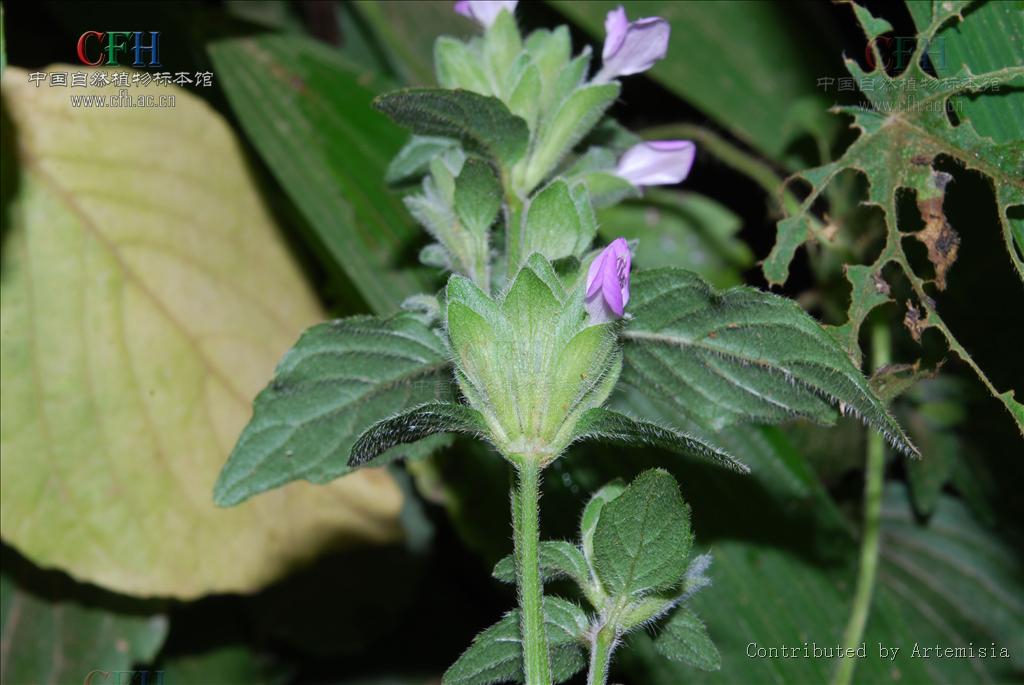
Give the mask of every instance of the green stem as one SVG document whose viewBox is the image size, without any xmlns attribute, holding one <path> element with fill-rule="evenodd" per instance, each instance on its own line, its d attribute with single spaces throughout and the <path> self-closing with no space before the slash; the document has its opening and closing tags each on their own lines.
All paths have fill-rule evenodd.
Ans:
<svg viewBox="0 0 1024 685">
<path fill-rule="evenodd" d="M 617 641 L 611 626 L 605 625 L 592 636 L 590 648 L 591 656 L 587 682 L 588 685 L 606 685 L 611 657 Z"/>
<path fill-rule="evenodd" d="M 885 446 L 883 437 L 875 431 L 869 430 L 867 440 L 867 456 L 864 498 L 864 527 L 862 536 L 857 584 L 851 613 L 844 633 L 843 646 L 848 649 L 856 649 L 862 640 L 870 608 L 878 565 L 881 511 L 885 464 Z M 891 334 L 885 321 L 879 320 L 872 325 L 872 364 L 875 370 L 889 363 L 891 354 Z M 833 685 L 850 685 L 856 664 L 856 658 L 842 658 L 832 681 Z"/>
<path fill-rule="evenodd" d="M 539 540 L 539 509 L 540 467 L 536 460 L 528 457 L 518 460 L 518 480 L 513 499 L 514 540 L 517 582 L 521 617 L 521 632 L 526 680 L 526 685 L 551 685 L 550 667 L 546 633 L 544 627 L 543 590 L 540 573 L 538 552 Z"/>
</svg>

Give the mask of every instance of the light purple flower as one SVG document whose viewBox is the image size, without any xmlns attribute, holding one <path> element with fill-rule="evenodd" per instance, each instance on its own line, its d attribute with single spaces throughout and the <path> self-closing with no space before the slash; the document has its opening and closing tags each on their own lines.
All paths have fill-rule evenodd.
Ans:
<svg viewBox="0 0 1024 685">
<path fill-rule="evenodd" d="M 598 323 L 612 319 L 607 310 L 619 317 L 623 316 L 625 307 L 630 297 L 629 285 L 630 281 L 631 255 L 629 247 L 625 239 L 620 237 L 607 246 L 594 260 L 589 268 L 586 285 L 587 308 L 591 315 L 592 320 Z"/>
<path fill-rule="evenodd" d="M 620 76 L 627 76 L 645 71 L 666 55 L 670 32 L 670 27 L 667 21 L 659 17 L 640 18 L 630 23 L 623 7 L 619 6 L 616 10 L 609 12 L 605 20 L 606 36 L 602 54 L 602 67 L 599 73 L 595 76 L 594 81 L 600 83 L 609 81 Z"/>
<path fill-rule="evenodd" d="M 518 0 L 460 0 L 454 4 L 454 10 L 458 13 L 474 20 L 486 28 L 492 25 L 497 18 L 502 9 L 506 9 L 510 14 L 514 14 Z"/>
<path fill-rule="evenodd" d="M 614 173 L 636 186 L 669 185 L 678 183 L 688 176 L 694 161 L 696 149 L 693 141 L 683 140 L 644 141 L 630 148 L 619 160 Z"/>
</svg>

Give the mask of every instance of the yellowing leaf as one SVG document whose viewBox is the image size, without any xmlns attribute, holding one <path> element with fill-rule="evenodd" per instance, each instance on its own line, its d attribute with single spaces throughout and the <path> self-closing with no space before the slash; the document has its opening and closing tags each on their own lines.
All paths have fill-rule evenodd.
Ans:
<svg viewBox="0 0 1024 685">
<path fill-rule="evenodd" d="M 72 107 L 71 95 L 117 95 L 116 88 L 33 87 L 25 71 L 11 67 L 3 74 L 3 104 L 14 128 L 3 136 L 17 142 L 18 174 L 5 174 L 4 236 L 0 276 L 2 388 L 2 537 L 40 566 L 62 568 L 74 576 L 124 593 L 192 597 L 210 592 L 245 592 L 261 587 L 329 544 L 393 539 L 398 533 L 399 489 L 385 473 L 368 469 L 325 486 L 294 483 L 229 510 L 214 507 L 211 488 L 251 411 L 251 401 L 302 329 L 322 317 L 321 309 L 280 241 L 230 128 L 204 102 L 184 90 L 166 86 L 129 87 L 127 96 L 174 96 L 175 107 Z M 46 71 L 82 70 L 56 65 Z"/>
</svg>

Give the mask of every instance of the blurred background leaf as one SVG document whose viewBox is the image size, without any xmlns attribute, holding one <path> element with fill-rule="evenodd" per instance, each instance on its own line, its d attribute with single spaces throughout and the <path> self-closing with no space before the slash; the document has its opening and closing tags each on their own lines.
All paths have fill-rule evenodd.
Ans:
<svg viewBox="0 0 1024 685">
<path fill-rule="evenodd" d="M 213 591 L 252 591 L 328 546 L 396 538 L 401 494 L 388 474 L 372 470 L 321 488 L 296 483 L 231 511 L 214 507 L 211 487 L 251 410 L 252 398 L 266 382 L 279 356 L 322 311 L 278 236 L 230 129 L 206 104 L 180 89 L 148 85 L 150 95 L 175 95 L 176 108 L 82 109 L 69 116 L 66 90 L 29 86 L 25 70 L 6 69 L 2 96 L 17 142 L 19 174 L 2 178 L 12 197 L 4 227 L 0 297 L 2 304 L 2 536 L 38 565 L 59 567 L 75 577 L 130 594 L 193 597 Z"/>
<path fill-rule="evenodd" d="M 209 54 L 237 118 L 269 169 L 312 228 L 314 242 L 329 270 L 340 268 L 373 312 L 393 313 L 405 297 L 429 289 L 432 271 L 415 262 L 421 242 L 420 233 L 402 205 L 399 195 L 386 186 L 384 178 L 388 163 L 409 136 L 369 105 L 376 94 L 395 87 L 372 72 L 356 67 L 330 48 L 301 36 L 268 35 L 212 43 Z"/>
</svg>

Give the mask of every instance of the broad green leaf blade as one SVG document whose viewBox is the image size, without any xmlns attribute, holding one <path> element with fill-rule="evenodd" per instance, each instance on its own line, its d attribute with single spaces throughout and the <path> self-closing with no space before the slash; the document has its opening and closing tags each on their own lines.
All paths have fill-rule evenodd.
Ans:
<svg viewBox="0 0 1024 685">
<path fill-rule="evenodd" d="M 656 469 L 641 474 L 617 497 L 603 506 L 593 537 L 594 567 L 606 591 L 613 596 L 628 596 L 671 587 L 680 583 L 687 568 L 687 559 L 693 540 L 693 534 L 690 528 L 690 510 L 682 498 L 674 477 L 664 470 Z"/>
<path fill-rule="evenodd" d="M 18 586 L 6 573 L 0 576 L 0 623 L 3 627 L 3 658 L 0 664 L 0 681 L 14 685 L 24 683 L 79 683 L 91 672 L 130 671 L 135 663 L 148 663 L 155 657 L 168 632 L 168 621 L 164 615 L 149 616 L 118 613 L 83 604 L 68 597 L 55 598 L 37 594 Z M 97 673 L 95 680 L 101 683 L 101 674 Z"/>
<path fill-rule="evenodd" d="M 882 546 L 878 578 L 865 635 L 865 656 L 857 660 L 856 683 L 942 683 L 1013 682 L 1021 669 L 1017 644 L 1024 628 L 1024 614 L 1020 599 L 1024 594 L 1014 549 L 974 521 L 961 503 L 943 495 L 929 524 L 918 524 L 900 487 L 887 492 L 883 507 Z M 655 685 L 676 685 L 681 682 L 730 684 L 772 682 L 783 676 L 786 682 L 823 683 L 831 680 L 837 660 L 804 655 L 803 649 L 825 648 L 839 643 L 848 611 L 856 565 L 852 557 L 846 565 L 809 560 L 783 548 L 742 540 L 717 540 L 713 545 L 715 560 L 712 585 L 696 596 L 691 606 L 703 619 L 721 654 L 722 671 L 703 673 L 665 659 L 645 636 L 637 636 L 621 654 L 622 666 L 634 681 Z M 934 646 L 974 651 L 974 657 L 936 658 Z M 796 657 L 769 657 L 765 648 L 796 647 Z M 801 534 L 812 535 L 815 528 L 799 525 Z M 881 657 L 879 643 L 889 651 Z"/>
<path fill-rule="evenodd" d="M 786 5 L 749 0 L 736 2 L 680 2 L 673 0 L 641 0 L 625 4 L 630 19 L 659 16 L 669 21 L 672 31 L 666 58 L 657 63 L 646 75 L 697 107 L 740 138 L 777 160 L 782 160 L 789 146 L 802 132 L 791 116 L 792 103 L 804 99 L 819 103 L 822 112 L 829 104 L 821 90 L 815 88 L 821 65 L 829 60 L 825 49 L 828 32 L 813 24 L 815 16 Z M 605 15 L 622 3 L 617 0 L 588 1 L 554 0 L 551 4 L 598 40 L 603 40 Z M 797 25 L 805 27 L 796 41 L 792 33 Z"/>
<path fill-rule="evenodd" d="M 586 561 L 578 547 L 566 541 L 541 541 L 538 550 L 541 574 L 544 582 L 562 577 L 568 577 L 582 587 L 588 582 L 589 574 Z M 516 583 L 514 555 L 508 555 L 496 564 L 492 572 L 492 576 L 499 581 L 507 583 Z"/>
<path fill-rule="evenodd" d="M 430 288 L 430 270 L 415 263 L 401 264 L 402 255 L 422 236 L 396 194 L 389 190 L 384 179 L 391 160 L 399 151 L 408 135 L 372 110 L 371 100 L 386 85 L 355 68 L 327 46 L 299 36 L 267 35 L 216 42 L 208 48 L 214 69 L 235 114 L 260 156 L 309 224 L 329 266 L 344 272 L 373 311 L 392 314 L 405 297 Z"/>
<path fill-rule="evenodd" d="M 946 0 L 908 0 L 907 5 L 919 32 L 926 32 L 932 24 L 939 23 L 940 28 L 928 53 L 930 62 L 940 77 L 953 76 L 965 63 L 975 75 L 1021 64 L 1021 46 L 1024 42 L 1024 23 L 1020 14 L 1021 8 L 1012 3 L 998 2 L 951 3 Z M 958 98 L 957 111 L 966 114 L 980 135 L 1000 143 L 1024 140 L 1024 118 L 1019 113 L 1024 110 L 1024 91 L 1017 89 L 1006 89 L 996 97 Z M 963 19 L 953 16 L 959 13 Z"/>
<path fill-rule="evenodd" d="M 3 81 L 3 104 L 17 136 L 17 192 L 6 208 L 0 284 L 0 440 L 3 476 L 0 480 L 2 538 L 40 566 L 61 568 L 75 577 L 126 593 L 190 598 L 212 592 L 251 592 L 318 552 L 324 542 L 384 541 L 399 535 L 400 490 L 384 472 L 367 472 L 322 489 L 297 483 L 230 512 L 215 508 L 210 489 L 251 411 L 251 402 L 299 332 L 323 314 L 275 229 L 237 141 L 224 121 L 204 102 L 185 90 L 152 85 L 132 93 L 147 96 L 175 95 L 175 108 L 77 109 L 71 116 L 66 91 L 28 85 L 27 73 L 8 66 Z M 107 96 L 103 88 L 83 88 L 83 96 Z M 3 186 L 16 180 L 4 170 Z"/>
<path fill-rule="evenodd" d="M 497 217 L 502 205 L 502 191 L 501 186 L 490 165 L 479 158 L 469 157 L 465 161 L 456 181 L 454 196 L 455 208 L 461 222 L 471 232 L 479 236 L 484 236 Z"/>
<path fill-rule="evenodd" d="M 597 490 L 588 502 L 581 518 L 580 529 L 583 552 L 586 560 L 592 565 L 594 560 L 593 547 L 593 537 L 603 509 L 606 504 L 619 496 L 625 490 L 626 484 L 620 480 L 616 479 Z"/>
<path fill-rule="evenodd" d="M 497 623 L 479 634 L 470 646 L 445 673 L 442 681 L 443 685 L 488 685 L 501 682 L 523 682 L 522 655 L 519 610 L 512 610 Z M 588 621 L 584 612 L 577 606 L 559 597 L 544 597 L 545 625 L 551 657 L 552 677 L 555 682 L 565 681 L 584 667 L 586 662 L 581 648 Z"/>
<path fill-rule="evenodd" d="M 376 98 L 373 105 L 399 124 L 407 127 L 418 135 L 439 136 L 461 139 L 468 149 L 489 156 L 504 166 L 509 166 L 524 155 L 529 139 L 529 131 L 524 120 L 512 114 L 499 99 L 464 90 L 453 90 L 414 88 L 387 93 Z"/>
<path fill-rule="evenodd" d="M 655 639 L 654 646 L 660 654 L 669 659 L 683 662 L 705 671 L 715 671 L 721 669 L 721 657 L 710 637 L 705 626 L 698 616 L 686 607 L 681 607 L 674 612 Z"/>
<path fill-rule="evenodd" d="M 465 405 L 448 402 L 428 402 L 414 407 L 402 413 L 376 423 L 366 430 L 353 445 L 348 462 L 350 469 L 363 466 L 394 447 L 415 442 L 429 436 L 442 433 L 464 433 L 483 440 L 488 434 L 486 422 L 479 412 Z"/>
<path fill-rule="evenodd" d="M 683 454 L 697 456 L 711 460 L 735 471 L 743 473 L 750 472 L 748 467 L 722 449 L 678 430 L 645 421 L 635 420 L 623 414 L 602 408 L 595 408 L 586 411 L 581 415 L 574 428 L 574 442 L 594 441 L 623 446 L 641 446 L 656 447 Z"/>
<path fill-rule="evenodd" d="M 213 497 L 219 506 L 234 506 L 253 496 L 296 480 L 324 483 L 349 473 L 349 454 L 358 437 L 374 424 L 412 406 L 451 396 L 447 355 L 441 339 L 413 315 L 403 313 L 386 320 L 363 315 L 321 324 L 308 329 L 279 363 L 271 381 L 255 400 L 253 415 L 234 448 L 217 481 Z"/>
<path fill-rule="evenodd" d="M 627 309 L 633 316 L 622 336 L 626 344 L 623 378 L 641 391 L 671 400 L 683 412 L 716 429 L 740 422 L 778 422 L 798 415 L 826 423 L 833 417 L 826 402 L 839 405 L 843 412 L 855 414 L 906 454 L 917 455 L 917 451 L 836 341 L 793 301 L 743 286 L 718 292 L 694 273 L 668 268 L 637 272 L 633 279 L 633 297 Z"/>
</svg>

